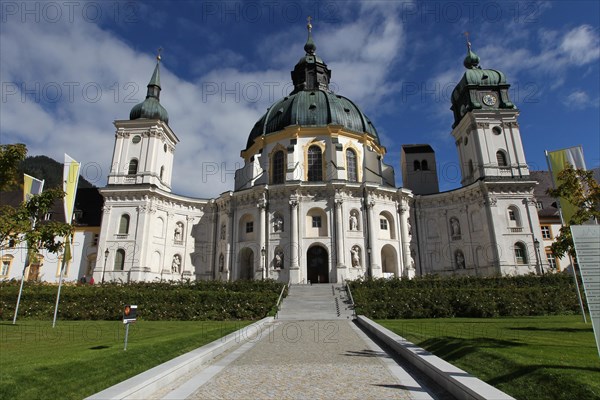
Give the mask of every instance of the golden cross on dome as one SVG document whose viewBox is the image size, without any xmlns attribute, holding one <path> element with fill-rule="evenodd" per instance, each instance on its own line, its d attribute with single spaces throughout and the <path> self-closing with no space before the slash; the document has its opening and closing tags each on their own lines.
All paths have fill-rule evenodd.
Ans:
<svg viewBox="0 0 600 400">
<path fill-rule="evenodd" d="M 157 54 L 156 58 L 160 63 L 161 59 L 161 53 L 163 50 L 162 46 L 161 48 L 160 46 L 157 50 Z"/>
<path fill-rule="evenodd" d="M 471 44 L 469 40 L 469 32 L 467 31 L 465 31 L 464 34 L 466 38 L 468 51 L 472 50 L 471 49 Z"/>
<path fill-rule="evenodd" d="M 311 32 L 312 28 L 312 24 L 311 23 L 312 18 L 313 17 L 309 16 L 307 18 L 307 27 L 309 32 Z"/>
</svg>

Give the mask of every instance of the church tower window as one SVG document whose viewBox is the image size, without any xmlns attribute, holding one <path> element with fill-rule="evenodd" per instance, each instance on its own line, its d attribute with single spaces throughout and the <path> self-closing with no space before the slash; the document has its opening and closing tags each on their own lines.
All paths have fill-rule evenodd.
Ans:
<svg viewBox="0 0 600 400">
<path fill-rule="evenodd" d="M 128 169 L 128 175 L 133 175 L 137 174 L 138 168 L 138 160 L 136 159 L 132 159 L 129 164 Z"/>
<path fill-rule="evenodd" d="M 128 234 L 130 219 L 129 215 L 125 214 L 123 214 L 120 219 L 118 234 Z"/>
<path fill-rule="evenodd" d="M 308 181 L 314 182 L 315 181 L 323 181 L 323 165 L 322 152 L 320 147 L 314 145 L 308 148 Z"/>
<path fill-rule="evenodd" d="M 423 171 L 427 171 L 428 169 L 428 165 L 427 160 L 422 160 L 421 164 L 421 168 Z"/>
<path fill-rule="evenodd" d="M 285 179 L 284 162 L 284 155 L 283 151 L 277 151 L 274 155 L 272 159 L 272 184 L 280 184 L 284 183 Z"/>
<path fill-rule="evenodd" d="M 357 159 L 356 152 L 352 149 L 346 149 L 346 160 L 347 176 L 347 180 L 353 182 L 358 182 L 357 169 Z"/>
<path fill-rule="evenodd" d="M 122 271 L 124 270 L 125 256 L 125 251 L 122 249 L 118 249 L 116 252 L 115 256 L 114 265 L 114 270 L 117 271 Z"/>
<path fill-rule="evenodd" d="M 527 259 L 527 255 L 525 247 L 523 243 L 517 242 L 519 243 L 515 243 L 514 247 L 515 257 L 518 265 L 519 264 L 527 264 L 528 260 Z"/>
<path fill-rule="evenodd" d="M 497 162 L 499 167 L 504 167 L 508 166 L 506 155 L 503 151 L 502 152 L 501 150 L 496 153 Z"/>
<path fill-rule="evenodd" d="M 414 171 L 418 171 L 421 170 L 421 165 L 419 161 L 417 160 L 415 160 L 413 164 L 413 167 Z"/>
</svg>

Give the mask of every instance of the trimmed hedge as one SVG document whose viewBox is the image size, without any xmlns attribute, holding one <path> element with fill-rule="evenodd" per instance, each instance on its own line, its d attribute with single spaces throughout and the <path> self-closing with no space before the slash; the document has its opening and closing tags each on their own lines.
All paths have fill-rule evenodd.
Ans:
<svg viewBox="0 0 600 400">
<path fill-rule="evenodd" d="M 573 277 L 565 274 L 550 274 L 543 276 L 492 277 L 447 277 L 429 276 L 410 279 L 382 279 L 360 280 L 349 282 L 357 312 L 373 319 L 390 319 L 467 317 L 530 316 L 580 313 L 580 309 Z"/>
<path fill-rule="evenodd" d="M 265 281 L 241 281 L 229 283 L 216 281 L 118 284 L 111 283 L 102 285 L 63 285 L 59 307 L 59 318 L 65 320 L 118 320 L 122 318 L 123 306 L 127 304 L 138 304 L 138 317 L 147 320 L 255 320 L 265 317 L 275 306 L 283 284 L 270 280 Z M 18 319 L 27 318 L 43 319 L 52 318 L 57 294 L 57 284 L 25 283 L 20 305 Z M 20 282 L 16 281 L 0 283 L 0 320 L 9 320 L 13 318 Z"/>
</svg>

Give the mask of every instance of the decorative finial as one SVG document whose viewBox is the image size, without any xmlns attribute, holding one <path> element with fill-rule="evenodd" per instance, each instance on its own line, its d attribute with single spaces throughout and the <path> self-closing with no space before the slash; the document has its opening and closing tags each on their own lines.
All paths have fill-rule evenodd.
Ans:
<svg viewBox="0 0 600 400">
<path fill-rule="evenodd" d="M 307 18 L 307 22 L 308 36 L 307 41 L 304 47 L 305 51 L 306 51 L 307 55 L 314 55 L 316 51 L 316 46 L 312 38 L 312 27 L 311 20 L 312 22 L 312 17 L 308 16 Z"/>
<path fill-rule="evenodd" d="M 465 31 L 464 34 L 466 38 L 466 42 L 468 51 L 471 51 L 471 44 L 469 40 L 469 32 L 467 31 Z"/>
<path fill-rule="evenodd" d="M 161 48 L 160 46 L 157 50 L 157 57 L 156 55 L 157 62 L 160 62 L 161 60 L 161 53 L 163 50 L 162 46 Z"/>
<path fill-rule="evenodd" d="M 469 40 L 469 32 L 464 32 L 464 34 L 466 38 L 467 50 L 467 54 L 463 62 L 463 65 L 468 69 L 477 69 L 481 68 L 479 66 L 480 58 L 473 52 L 471 48 L 471 44 Z"/>
</svg>

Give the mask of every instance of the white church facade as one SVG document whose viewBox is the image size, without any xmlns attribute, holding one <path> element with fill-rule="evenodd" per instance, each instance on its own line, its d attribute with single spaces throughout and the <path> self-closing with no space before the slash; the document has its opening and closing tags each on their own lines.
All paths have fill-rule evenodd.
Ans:
<svg viewBox="0 0 600 400">
<path fill-rule="evenodd" d="M 452 131 L 461 165 L 462 187 L 448 192 L 439 192 L 434 151 L 427 145 L 403 145 L 402 168 L 404 187 L 396 188 L 393 168 L 383 162 L 386 151 L 373 124 L 352 101 L 329 90 L 331 72 L 316 52 L 310 26 L 304 55 L 292 71 L 293 92 L 273 104 L 250 131 L 246 147 L 241 152 L 244 164 L 236 173 L 234 189 L 212 199 L 191 198 L 171 193 L 173 162 L 179 139 L 169 126 L 168 113 L 160 103 L 160 71 L 157 63 L 145 100 L 131 110 L 129 120 L 117 120 L 113 158 L 107 186 L 99 190 L 105 200 L 94 273 L 95 281 L 215 280 L 270 279 L 294 283 L 332 283 L 360 277 L 414 276 L 428 274 L 460 274 L 483 275 L 542 273 L 548 262 L 536 252 L 535 242 L 543 239 L 533 196 L 534 180 L 529 177 L 517 119 L 519 112 L 508 98 L 508 83 L 500 71 L 480 69 L 478 57 L 469 48 L 465 62 L 466 72 L 451 97 L 455 121 Z"/>
</svg>

